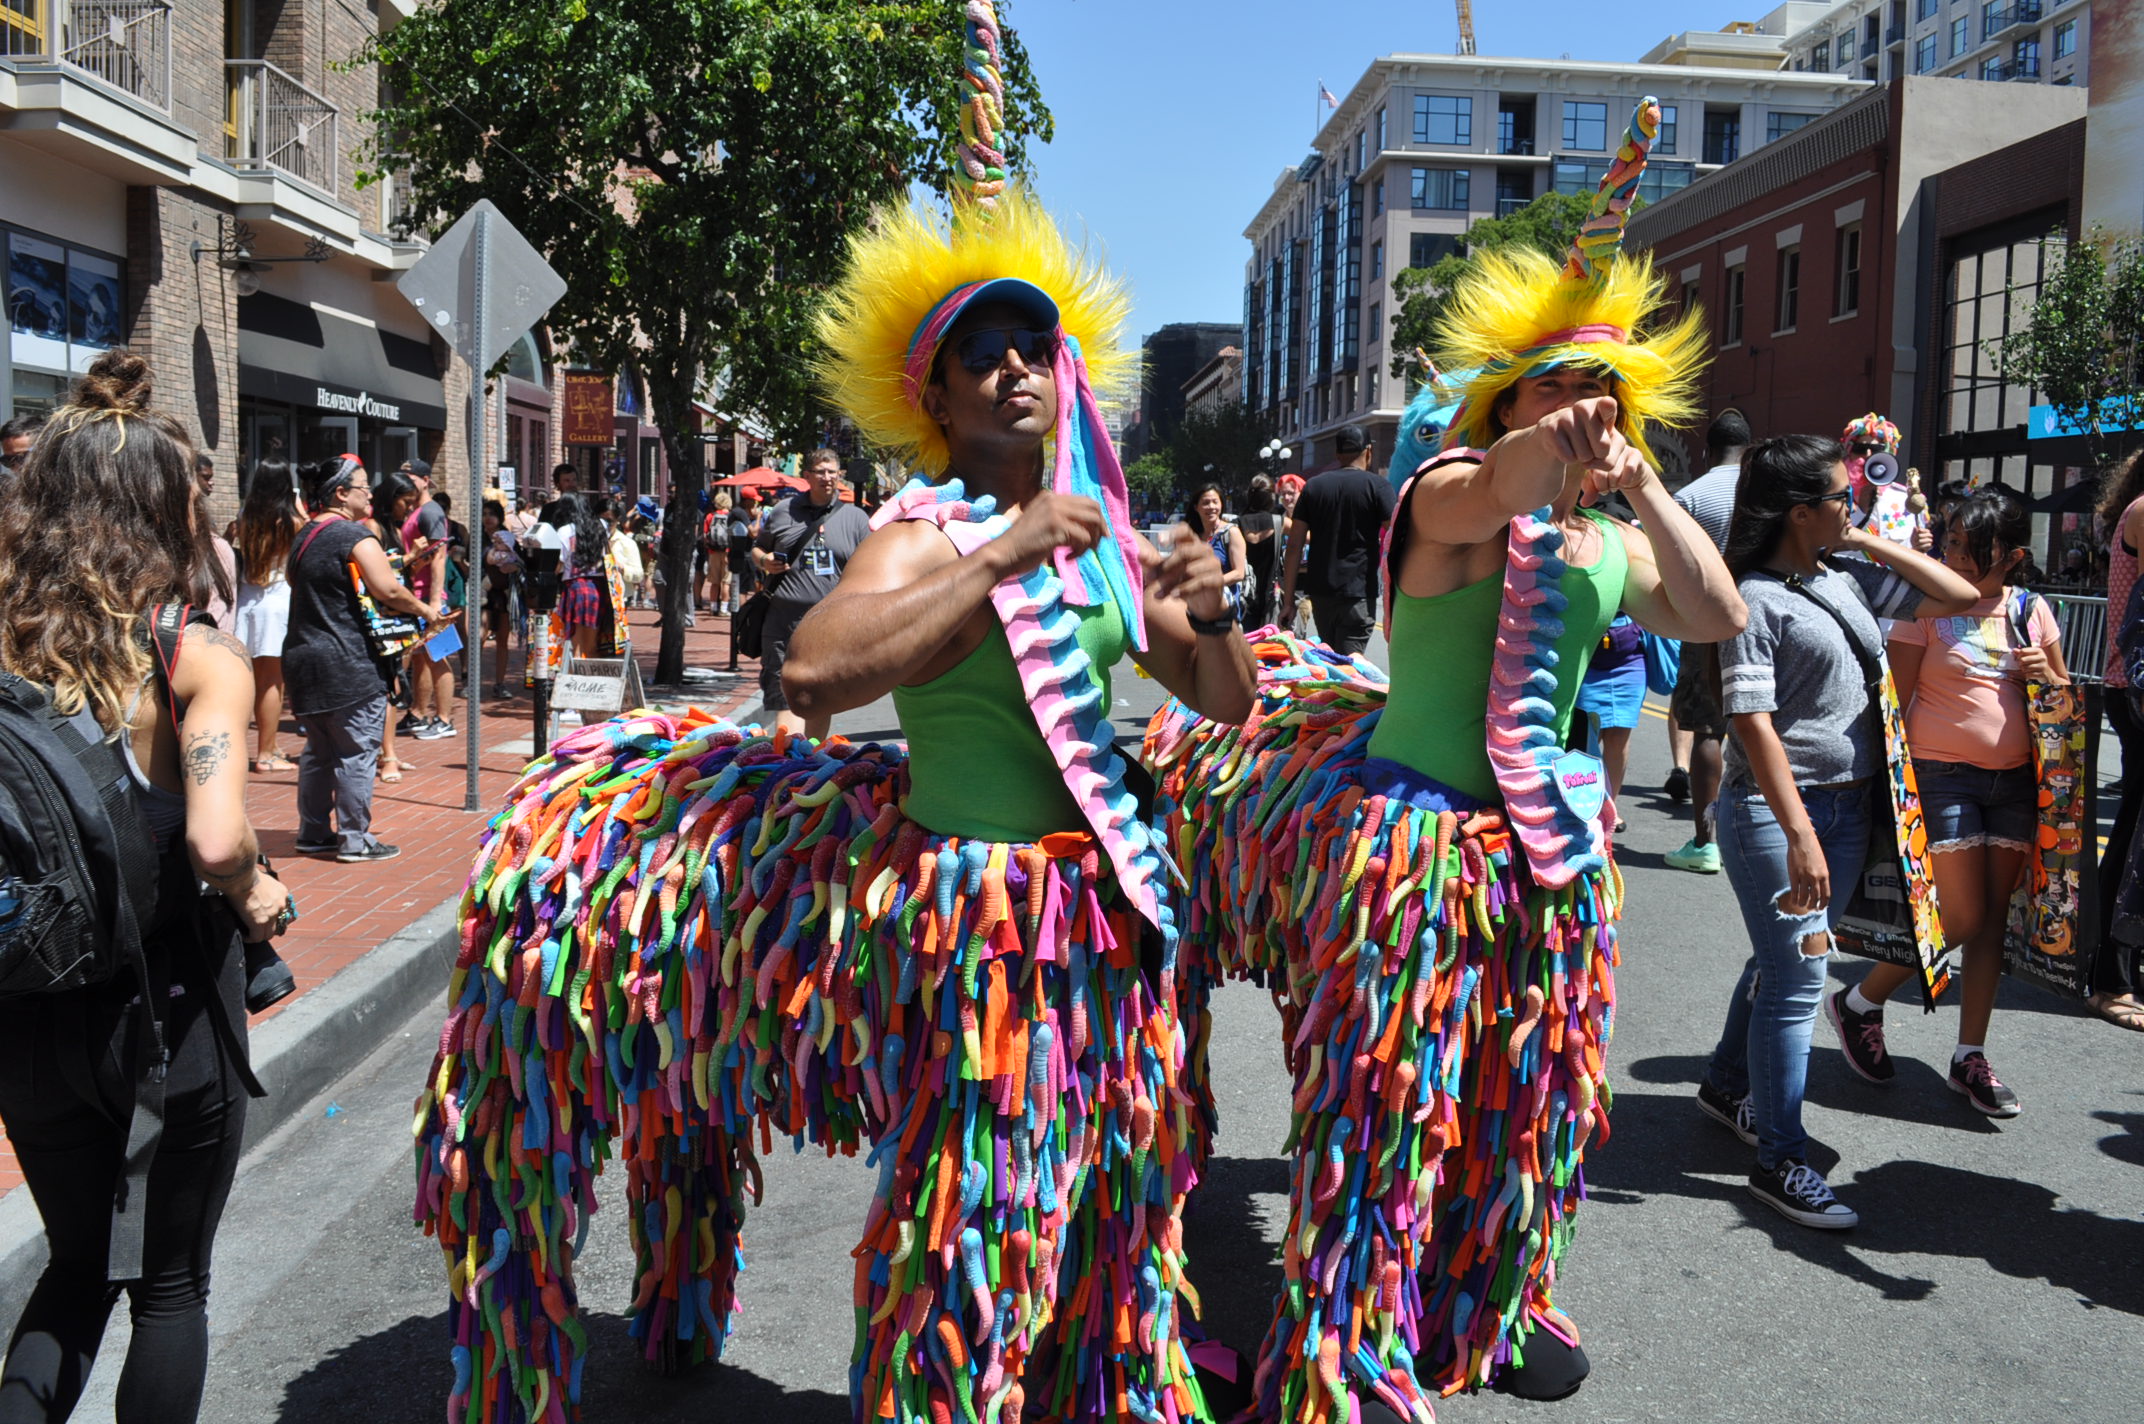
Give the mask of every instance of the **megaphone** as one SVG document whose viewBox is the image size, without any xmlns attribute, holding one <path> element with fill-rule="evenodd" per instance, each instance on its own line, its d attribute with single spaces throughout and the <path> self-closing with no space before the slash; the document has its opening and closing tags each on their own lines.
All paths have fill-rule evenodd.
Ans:
<svg viewBox="0 0 2144 1424">
<path fill-rule="evenodd" d="M 1868 456 L 1864 462 L 1863 475 L 1867 482 L 1878 487 L 1888 486 L 1898 481 L 1902 476 L 1902 469 L 1897 456 L 1884 452 L 1878 452 Z"/>
</svg>

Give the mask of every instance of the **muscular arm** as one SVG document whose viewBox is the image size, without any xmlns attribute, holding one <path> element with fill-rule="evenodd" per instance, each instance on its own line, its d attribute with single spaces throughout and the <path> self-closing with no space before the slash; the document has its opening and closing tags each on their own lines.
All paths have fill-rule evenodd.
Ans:
<svg viewBox="0 0 2144 1424">
<path fill-rule="evenodd" d="M 351 557 L 356 562 L 367 591 L 383 610 L 429 619 L 433 610 L 407 588 L 396 576 L 382 545 L 377 538 L 365 538 L 353 548 Z"/>
<path fill-rule="evenodd" d="M 1644 627 L 1659 636 L 1708 643 L 1721 642 L 1742 631 L 1748 612 L 1718 551 L 1694 519 L 1671 498 L 1656 476 L 1624 488 L 1645 529 L 1619 525 L 1630 559 L 1623 602 L 1625 610 Z"/>
<path fill-rule="evenodd" d="M 1239 627 L 1224 636 L 1199 635 L 1189 626 L 1188 613 L 1216 620 L 1224 614 L 1219 564 L 1205 544 L 1179 545 L 1166 560 L 1140 534 L 1139 549 L 1147 574 L 1144 616 L 1149 648 L 1134 659 L 1170 692 L 1203 717 L 1236 725 L 1248 718 L 1256 702 L 1255 658 Z"/>
<path fill-rule="evenodd" d="M 938 529 L 921 523 L 899 521 L 869 535 L 848 562 L 836 589 L 805 616 L 793 635 L 783 671 L 783 691 L 799 716 L 823 716 L 869 704 L 915 676 L 988 602 L 990 591 L 1007 571 L 1003 538 L 961 557 Z"/>
</svg>

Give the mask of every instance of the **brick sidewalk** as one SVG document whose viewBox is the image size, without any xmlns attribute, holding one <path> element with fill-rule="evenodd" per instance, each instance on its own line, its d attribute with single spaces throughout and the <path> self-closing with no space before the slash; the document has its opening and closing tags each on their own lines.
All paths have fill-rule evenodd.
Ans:
<svg viewBox="0 0 2144 1424">
<path fill-rule="evenodd" d="M 465 812 L 466 742 L 464 735 L 432 742 L 397 738 L 406 773 L 402 783 L 376 787 L 373 832 L 403 852 L 393 862 L 353 865 L 295 853 L 295 773 L 254 774 L 248 787 L 247 807 L 261 845 L 300 904 L 301 920 L 277 944 L 298 980 L 298 992 L 252 1022 L 265 1022 L 462 889 L 484 825 L 529 758 L 532 705 L 525 693 L 507 702 L 482 701 L 484 750 L 479 763 L 481 812 Z M 689 685 L 687 691 L 660 700 L 688 700 L 726 715 L 758 694 L 757 662 L 744 660 L 739 676 Z M 724 669 L 728 660 L 729 619 L 703 613 L 685 638 L 687 667 Z M 632 611 L 635 655 L 651 687 L 659 631 L 652 611 Z M 12 1153 L 0 1135 L 0 1195 L 22 1182 Z M 286 754 L 303 744 L 288 718 L 282 736 Z"/>
</svg>

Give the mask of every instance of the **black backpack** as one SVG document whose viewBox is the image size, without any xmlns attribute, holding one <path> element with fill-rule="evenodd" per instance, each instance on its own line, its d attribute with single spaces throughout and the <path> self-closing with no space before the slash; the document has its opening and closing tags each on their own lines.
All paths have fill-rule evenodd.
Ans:
<svg viewBox="0 0 2144 1424">
<path fill-rule="evenodd" d="M 104 731 L 87 708 L 70 716 L 54 708 L 48 688 L 0 670 L 0 1000 L 14 1001 L 99 988 L 131 975 L 136 1026 L 135 1100 L 121 1184 L 116 1197 L 107 1270 L 111 1281 L 131 1280 L 141 1274 L 142 1222 L 148 1171 L 161 1138 L 168 1050 L 153 1001 L 142 928 L 156 921 L 162 864 L 142 812 L 123 748 Z M 164 604 L 151 612 L 152 652 L 167 684 L 190 609 Z"/>
</svg>

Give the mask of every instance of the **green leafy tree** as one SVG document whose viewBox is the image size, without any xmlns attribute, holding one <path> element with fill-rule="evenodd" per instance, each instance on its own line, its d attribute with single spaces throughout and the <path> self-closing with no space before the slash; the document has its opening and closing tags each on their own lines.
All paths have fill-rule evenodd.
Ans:
<svg viewBox="0 0 2144 1424">
<path fill-rule="evenodd" d="M 488 196 L 565 277 L 569 290 L 548 318 L 581 362 L 613 370 L 629 362 L 643 374 L 683 507 L 695 508 L 703 480 L 700 442 L 693 433 L 693 398 L 719 384 L 724 408 L 759 417 L 790 450 L 820 442 L 828 416 L 809 376 L 810 317 L 842 259 L 845 240 L 879 202 L 899 199 L 914 182 L 945 190 L 958 126 L 964 9 L 945 0 L 645 0 L 602 6 L 586 0 L 444 0 L 421 8 L 373 43 L 389 98 L 376 119 L 366 176 L 407 172 L 415 226 L 436 231 Z M 665 616 L 656 680 L 680 680 L 692 554 L 690 520 L 673 520 L 662 536 Z M 1009 159 L 1017 169 L 1023 133 L 1047 140 L 1051 126 L 1022 47 L 1009 28 L 1003 31 Z"/>
<path fill-rule="evenodd" d="M 1168 445 L 1170 464 L 1195 484 L 1211 479 L 1232 491 L 1240 492 L 1259 468 L 1257 451 L 1271 431 L 1238 402 L 1199 406 L 1186 411 Z"/>
<path fill-rule="evenodd" d="M 1445 299 L 1468 269 L 1474 253 L 1518 247 L 1534 249 L 1553 257 L 1562 257 L 1573 243 L 1590 207 L 1593 195 L 1546 192 L 1512 214 L 1479 220 L 1460 237 L 1458 250 L 1427 267 L 1412 267 L 1395 275 L 1394 288 L 1399 301 L 1391 335 L 1391 375 L 1404 380 L 1419 374 L 1415 356 L 1416 348 L 1430 349 Z"/>
<path fill-rule="evenodd" d="M 1128 488 L 1146 497 L 1150 504 L 1165 505 L 1172 498 L 1177 476 L 1169 456 L 1162 452 L 1151 452 L 1137 458 L 1124 469 Z"/>
<path fill-rule="evenodd" d="M 2046 273 L 2025 326 L 1986 344 L 2004 382 L 2036 389 L 2064 424 L 2084 428 L 2094 464 L 2104 464 L 2111 455 L 2111 432 L 2144 427 L 2144 370 L 2140 370 L 2140 348 L 2144 348 L 2144 239 L 2095 231 L 2087 240 L 2072 243 L 2055 234 L 2041 241 L 2055 250 L 2047 254 Z"/>
</svg>

